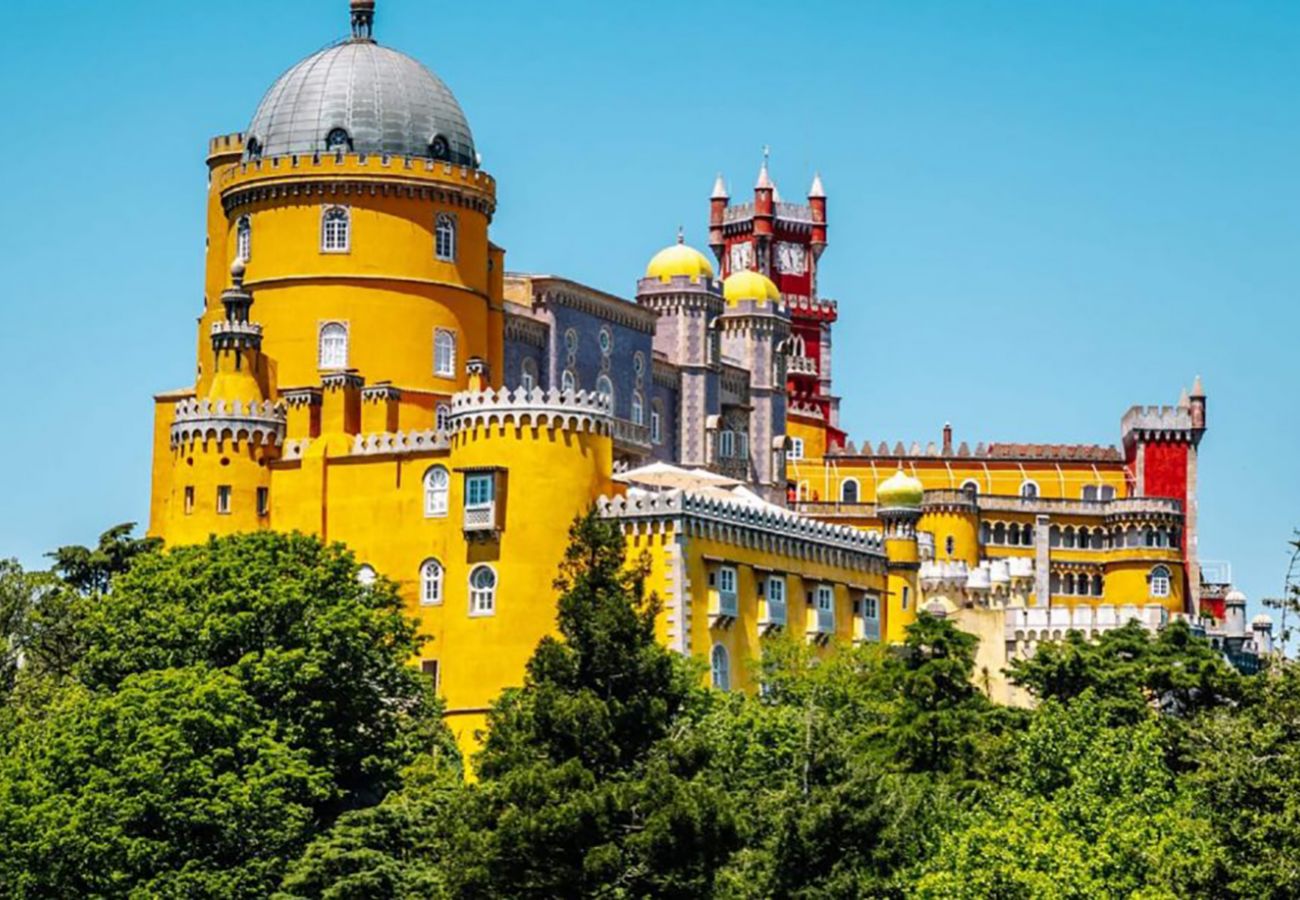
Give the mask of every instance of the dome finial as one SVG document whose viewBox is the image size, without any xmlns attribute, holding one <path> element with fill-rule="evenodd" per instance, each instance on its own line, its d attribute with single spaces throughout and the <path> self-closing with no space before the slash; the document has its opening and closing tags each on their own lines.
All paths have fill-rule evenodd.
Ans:
<svg viewBox="0 0 1300 900">
<path fill-rule="evenodd" d="M 359 41 L 372 41 L 375 6 L 375 0 L 351 0 L 350 4 L 351 12 L 351 23 L 352 39 Z"/>
<path fill-rule="evenodd" d="M 677 244 L 684 244 L 684 230 L 683 226 L 679 224 L 677 232 Z"/>
</svg>

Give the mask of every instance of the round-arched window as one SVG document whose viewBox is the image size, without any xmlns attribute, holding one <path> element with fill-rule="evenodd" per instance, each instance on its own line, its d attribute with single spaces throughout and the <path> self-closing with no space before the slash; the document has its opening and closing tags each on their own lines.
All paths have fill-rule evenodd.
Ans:
<svg viewBox="0 0 1300 900">
<path fill-rule="evenodd" d="M 860 492 L 859 483 L 854 479 L 846 479 L 841 484 L 840 498 L 842 503 L 855 504 L 859 502 Z"/>
<path fill-rule="evenodd" d="M 711 678 L 713 687 L 725 691 L 730 690 L 729 656 L 725 647 L 717 643 L 713 648 L 711 654 Z"/>
<path fill-rule="evenodd" d="M 420 571 L 420 604 L 425 605 L 437 605 L 441 603 L 443 598 L 442 589 L 444 577 L 443 567 L 437 559 L 430 559 L 421 564 Z"/>
<path fill-rule="evenodd" d="M 346 150 L 351 149 L 351 138 L 347 131 L 340 127 L 332 129 L 327 133 L 325 143 L 326 149 L 331 151 Z"/>
<path fill-rule="evenodd" d="M 495 592 L 497 584 L 497 577 L 492 568 L 486 565 L 479 565 L 472 570 L 469 581 L 470 595 L 470 615 L 490 615 L 494 613 L 495 605 Z"/>
<path fill-rule="evenodd" d="M 438 518 L 446 516 L 448 511 L 448 499 L 450 480 L 448 470 L 442 466 L 432 466 L 426 473 L 424 478 L 425 518 Z"/>
</svg>

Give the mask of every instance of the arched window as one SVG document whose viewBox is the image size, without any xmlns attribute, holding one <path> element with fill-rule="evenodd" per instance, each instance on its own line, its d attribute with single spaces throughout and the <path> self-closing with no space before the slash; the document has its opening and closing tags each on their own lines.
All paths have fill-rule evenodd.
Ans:
<svg viewBox="0 0 1300 900">
<path fill-rule="evenodd" d="M 445 404 L 438 404 L 435 413 L 435 426 L 438 431 L 449 431 L 451 410 L 449 406 Z"/>
<path fill-rule="evenodd" d="M 657 445 L 663 443 L 662 422 L 662 407 L 660 402 L 657 400 L 652 402 L 652 407 L 650 417 L 650 423 L 651 439 L 652 443 Z"/>
<path fill-rule="evenodd" d="M 1062 546 L 1065 548 L 1075 548 L 1076 544 L 1076 536 L 1075 529 L 1071 526 L 1067 526 L 1064 530 L 1062 536 Z"/>
<path fill-rule="evenodd" d="M 440 605 L 444 597 L 442 592 L 444 575 L 443 567 L 437 559 L 430 559 L 421 564 L 420 571 L 420 604 L 425 605 Z"/>
<path fill-rule="evenodd" d="M 454 216 L 446 213 L 441 213 L 436 217 L 435 230 L 435 249 L 437 259 L 445 261 L 454 261 L 456 257 L 456 234 L 457 224 Z"/>
<path fill-rule="evenodd" d="M 1149 527 L 1143 528 L 1143 546 L 1147 547 L 1151 547 L 1155 546 L 1154 530 Z"/>
<path fill-rule="evenodd" d="M 638 425 L 644 424 L 644 402 L 640 392 L 634 392 L 632 396 L 630 411 L 631 421 Z"/>
<path fill-rule="evenodd" d="M 1073 573 L 1066 573 L 1064 577 L 1064 594 L 1071 595 L 1075 593 L 1075 577 Z"/>
<path fill-rule="evenodd" d="M 566 369 L 562 374 L 561 383 L 562 381 L 562 390 L 570 392 L 576 392 L 577 388 L 577 384 L 576 377 L 572 370 Z"/>
<path fill-rule="evenodd" d="M 434 346 L 434 374 L 443 377 L 454 377 L 456 373 L 456 338 L 454 333 L 445 329 L 437 329 L 435 333 Z"/>
<path fill-rule="evenodd" d="M 1078 530 L 1077 539 L 1077 544 L 1080 549 L 1088 549 L 1090 540 L 1090 530 L 1086 527 L 1082 527 Z"/>
<path fill-rule="evenodd" d="M 247 263 L 251 257 L 251 218 L 246 215 L 239 218 L 236 230 L 236 258 Z"/>
<path fill-rule="evenodd" d="M 612 403 L 614 394 L 612 380 L 607 376 L 603 374 L 597 378 L 596 385 L 597 393 L 602 394 L 610 398 Z"/>
<path fill-rule="evenodd" d="M 953 536 L 950 535 L 945 538 L 945 553 L 950 559 L 955 551 L 955 540 Z"/>
<path fill-rule="evenodd" d="M 794 437 L 789 438 L 790 446 L 788 453 L 788 458 L 794 460 L 804 459 L 804 442 L 802 438 Z"/>
<path fill-rule="evenodd" d="M 445 160 L 449 158 L 450 154 L 450 150 L 449 143 L 445 137 L 441 135 L 435 135 L 430 142 L 429 147 L 430 156 L 435 159 L 440 160 Z"/>
<path fill-rule="evenodd" d="M 725 691 L 730 690 L 729 656 L 725 647 L 720 644 L 715 644 L 711 653 L 711 662 L 712 684 L 714 688 Z"/>
<path fill-rule="evenodd" d="M 318 367 L 323 370 L 343 369 L 347 367 L 348 361 L 348 332 L 345 324 L 337 322 L 327 322 L 320 326 L 318 346 Z"/>
<path fill-rule="evenodd" d="M 1049 583 L 1049 592 L 1054 595 L 1059 595 L 1061 592 L 1061 576 L 1057 573 L 1054 572 L 1050 574 Z"/>
<path fill-rule="evenodd" d="M 1094 596 L 1101 597 L 1104 595 L 1104 584 L 1103 575 L 1097 574 L 1092 577 L 1092 593 Z"/>
<path fill-rule="evenodd" d="M 1168 597 L 1170 593 L 1171 583 L 1170 570 L 1164 566 L 1157 566 L 1152 569 L 1149 577 L 1150 589 L 1150 596 L 1154 598 L 1161 598 Z"/>
<path fill-rule="evenodd" d="M 967 480 L 962 483 L 960 490 L 973 500 L 979 495 L 979 486 L 977 482 L 973 480 Z"/>
<path fill-rule="evenodd" d="M 1006 542 L 1006 523 L 996 522 L 993 528 L 993 536 L 992 543 L 996 545 L 1004 545 Z"/>
<path fill-rule="evenodd" d="M 1030 524 L 1023 525 L 1021 536 L 1021 542 L 1022 546 L 1032 546 L 1034 542 L 1034 526 Z"/>
<path fill-rule="evenodd" d="M 532 358 L 524 358 L 521 363 L 520 378 L 520 386 L 530 392 L 537 386 L 537 364 Z"/>
<path fill-rule="evenodd" d="M 497 585 L 497 577 L 492 568 L 486 565 L 479 565 L 472 570 L 469 581 L 470 597 L 470 616 L 494 614 L 495 604 L 495 592 Z"/>
<path fill-rule="evenodd" d="M 859 502 L 860 494 L 859 484 L 857 480 L 850 478 L 841 482 L 840 497 L 841 502 L 855 504 Z"/>
<path fill-rule="evenodd" d="M 1025 480 L 1020 487 L 1020 496 L 1024 498 L 1035 499 L 1039 496 L 1039 488 L 1037 484 L 1031 480 Z"/>
<path fill-rule="evenodd" d="M 424 474 L 425 518 L 445 517 L 448 512 L 449 504 L 448 500 L 450 481 L 448 470 L 441 466 L 433 466 Z"/>
<path fill-rule="evenodd" d="M 357 579 L 360 584 L 364 586 L 369 586 L 374 584 L 377 579 L 377 574 L 375 569 L 368 564 L 363 564 L 358 567 Z"/>
<path fill-rule="evenodd" d="M 1008 528 L 1007 541 L 1008 545 L 1017 546 L 1020 544 L 1020 527 L 1018 523 L 1011 523 Z"/>
<path fill-rule="evenodd" d="M 322 227 L 321 246 L 322 252 L 331 253 L 341 253 L 348 252 L 350 245 L 350 218 L 348 210 L 344 207 L 338 206 L 331 206 L 324 209 L 322 215 Z"/>
<path fill-rule="evenodd" d="M 250 137 L 247 142 L 246 146 L 248 157 L 254 160 L 261 158 L 263 151 L 261 142 L 255 137 Z"/>
<path fill-rule="evenodd" d="M 982 521 L 980 527 L 980 543 L 986 545 L 991 543 L 991 524 L 986 521 Z"/>
<path fill-rule="evenodd" d="M 340 127 L 331 129 L 326 135 L 325 146 L 328 151 L 346 151 L 351 149 L 352 143 L 349 133 L 345 129 Z"/>
<path fill-rule="evenodd" d="M 1049 527 L 1049 547 L 1060 547 L 1062 543 L 1061 530 L 1059 526 L 1053 525 Z"/>
</svg>

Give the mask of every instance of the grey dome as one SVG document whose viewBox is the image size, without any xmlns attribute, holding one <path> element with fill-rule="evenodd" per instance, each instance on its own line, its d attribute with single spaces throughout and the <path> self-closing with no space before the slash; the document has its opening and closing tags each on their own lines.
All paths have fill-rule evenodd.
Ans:
<svg viewBox="0 0 1300 900">
<path fill-rule="evenodd" d="M 472 135 L 462 109 L 446 85 L 426 67 L 410 57 L 367 40 L 352 40 L 333 46 L 304 59 L 281 76 L 264 96 L 246 133 L 246 158 L 294 154 L 307 155 L 345 148 L 348 152 L 445 159 L 458 165 L 477 166 Z"/>
</svg>

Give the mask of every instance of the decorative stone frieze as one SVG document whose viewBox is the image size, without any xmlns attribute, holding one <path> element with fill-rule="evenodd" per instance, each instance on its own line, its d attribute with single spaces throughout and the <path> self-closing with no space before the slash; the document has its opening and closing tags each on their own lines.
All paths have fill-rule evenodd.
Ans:
<svg viewBox="0 0 1300 900">
<path fill-rule="evenodd" d="M 530 391 L 524 388 L 463 392 L 453 395 L 449 431 L 456 433 L 479 426 L 508 425 L 538 426 L 545 425 L 569 430 L 588 431 L 610 435 L 613 427 L 612 405 L 609 395 L 593 391 L 567 391 L 554 388 L 547 390 L 537 386 Z"/>
<path fill-rule="evenodd" d="M 284 438 L 286 423 L 286 412 L 283 406 L 270 401 L 252 402 L 187 399 L 175 404 L 170 434 L 172 447 L 200 440 L 246 440 L 255 444 L 280 445 Z"/>
</svg>

